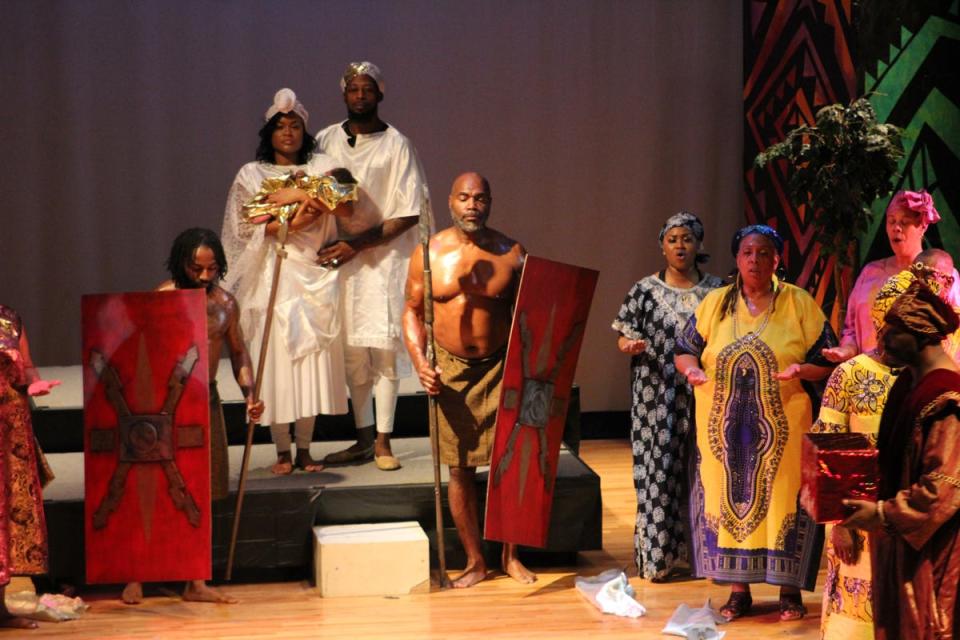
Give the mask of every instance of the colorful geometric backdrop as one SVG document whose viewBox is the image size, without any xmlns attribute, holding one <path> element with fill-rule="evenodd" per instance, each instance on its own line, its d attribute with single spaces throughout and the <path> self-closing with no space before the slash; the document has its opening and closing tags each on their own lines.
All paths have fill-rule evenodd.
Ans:
<svg viewBox="0 0 960 640">
<path fill-rule="evenodd" d="M 926 233 L 931 246 L 944 247 L 955 257 L 960 256 L 960 226 L 956 217 L 960 206 L 960 92 L 957 69 L 960 52 L 960 0 L 863 0 L 855 4 L 849 0 L 784 0 L 777 2 L 744 0 L 744 136 L 745 214 L 749 223 L 763 222 L 780 229 L 787 241 L 785 263 L 788 279 L 811 292 L 827 311 L 833 308 L 832 258 L 822 256 L 802 207 L 793 207 L 785 194 L 785 164 L 781 161 L 759 171 L 753 168 L 754 156 L 799 123 L 812 123 L 817 109 L 833 102 L 847 103 L 863 94 L 869 95 L 880 120 L 903 127 L 906 154 L 900 165 L 897 188 L 928 189 L 933 195 L 943 219 Z M 859 245 L 859 263 L 891 254 L 882 223 L 886 199 L 874 203 L 874 221 Z"/>
<path fill-rule="evenodd" d="M 863 94 L 868 95 L 877 112 L 878 119 L 902 127 L 906 154 L 900 165 L 897 189 L 927 189 L 933 196 L 942 221 L 928 229 L 926 236 L 932 246 L 944 248 L 960 261 L 960 227 L 957 215 L 960 209 L 960 61 L 960 0 L 938 2 L 874 0 L 859 5 L 858 36 Z M 860 256 L 865 261 L 889 255 L 890 250 L 882 222 L 886 202 L 878 201 L 874 206 L 874 224 L 860 244 Z"/>
</svg>

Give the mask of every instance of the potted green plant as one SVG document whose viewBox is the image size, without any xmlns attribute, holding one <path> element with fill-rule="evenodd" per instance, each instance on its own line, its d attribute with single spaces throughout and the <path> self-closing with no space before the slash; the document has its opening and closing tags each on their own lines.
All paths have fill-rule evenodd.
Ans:
<svg viewBox="0 0 960 640">
<path fill-rule="evenodd" d="M 836 257 L 833 276 L 841 322 L 845 315 L 848 287 L 843 275 L 845 268 L 854 267 L 858 239 L 868 230 L 872 212 L 870 207 L 877 198 L 888 195 L 893 187 L 892 178 L 897 174 L 898 162 L 904 155 L 900 130 L 897 126 L 877 122 L 875 110 L 867 98 L 859 98 L 848 105 L 834 104 L 823 107 L 818 111 L 813 125 L 802 125 L 790 131 L 783 141 L 770 146 L 756 157 L 755 166 L 762 168 L 772 161 L 782 159 L 787 161 L 787 194 L 795 206 L 806 206 L 813 214 L 812 224 L 823 252 Z"/>
</svg>

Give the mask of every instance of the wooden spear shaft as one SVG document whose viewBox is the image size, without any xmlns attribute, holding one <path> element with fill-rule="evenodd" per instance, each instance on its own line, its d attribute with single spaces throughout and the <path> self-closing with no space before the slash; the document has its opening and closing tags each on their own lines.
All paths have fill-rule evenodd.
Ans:
<svg viewBox="0 0 960 640">
<path fill-rule="evenodd" d="M 452 587 L 446 570 L 444 523 L 442 510 L 438 423 L 436 397 L 428 394 L 428 408 L 429 434 L 432 453 L 436 537 L 441 589 Z M 436 360 L 433 327 L 433 310 L 432 277 L 430 262 L 429 242 L 431 233 L 431 226 L 429 201 L 425 199 L 421 208 L 418 223 L 420 240 L 423 254 L 424 320 L 426 339 L 425 355 L 431 369 L 436 369 Z"/>
<path fill-rule="evenodd" d="M 254 404 L 259 401 L 263 378 L 266 356 L 270 335 L 276 295 L 283 260 L 286 256 L 285 244 L 287 237 L 289 221 L 285 216 L 281 216 L 279 220 L 280 224 L 277 235 L 280 245 L 277 251 L 276 256 L 259 355 L 253 395 Z M 231 581 L 240 520 L 256 421 L 251 419 L 248 423 L 246 438 L 240 473 L 225 575 L 225 581 Z"/>
</svg>

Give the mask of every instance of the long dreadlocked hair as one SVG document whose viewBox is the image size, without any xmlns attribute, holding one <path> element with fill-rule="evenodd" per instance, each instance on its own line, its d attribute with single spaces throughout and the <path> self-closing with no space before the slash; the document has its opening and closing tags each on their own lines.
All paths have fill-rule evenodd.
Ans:
<svg viewBox="0 0 960 640">
<path fill-rule="evenodd" d="M 190 288 L 192 284 L 190 278 L 186 272 L 186 264 L 193 259 L 194 254 L 199 247 L 206 246 L 212 250 L 218 267 L 218 280 L 222 280 L 227 272 L 227 262 L 223 247 L 216 233 L 208 229 L 202 228 L 190 228 L 180 233 L 174 241 L 166 265 L 177 288 Z"/>
</svg>

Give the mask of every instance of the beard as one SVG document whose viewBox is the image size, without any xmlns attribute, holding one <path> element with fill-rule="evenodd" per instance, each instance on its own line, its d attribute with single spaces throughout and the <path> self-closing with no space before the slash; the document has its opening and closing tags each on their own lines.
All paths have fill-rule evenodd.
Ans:
<svg viewBox="0 0 960 640">
<path fill-rule="evenodd" d="M 348 108 L 348 121 L 355 122 L 361 124 L 365 124 L 373 122 L 377 119 L 377 108 L 375 106 L 363 112 L 354 112 Z"/>
<path fill-rule="evenodd" d="M 455 215 L 454 215 L 452 208 L 450 211 L 452 219 L 456 227 L 465 233 L 475 233 L 486 228 L 486 218 L 477 212 L 470 212 L 477 215 L 478 219 L 475 221 L 468 221 Z"/>
<path fill-rule="evenodd" d="M 211 291 L 215 284 L 214 282 L 199 281 L 191 280 L 190 279 L 188 287 L 182 287 L 180 288 L 193 289 L 201 289 L 208 293 Z"/>
</svg>

